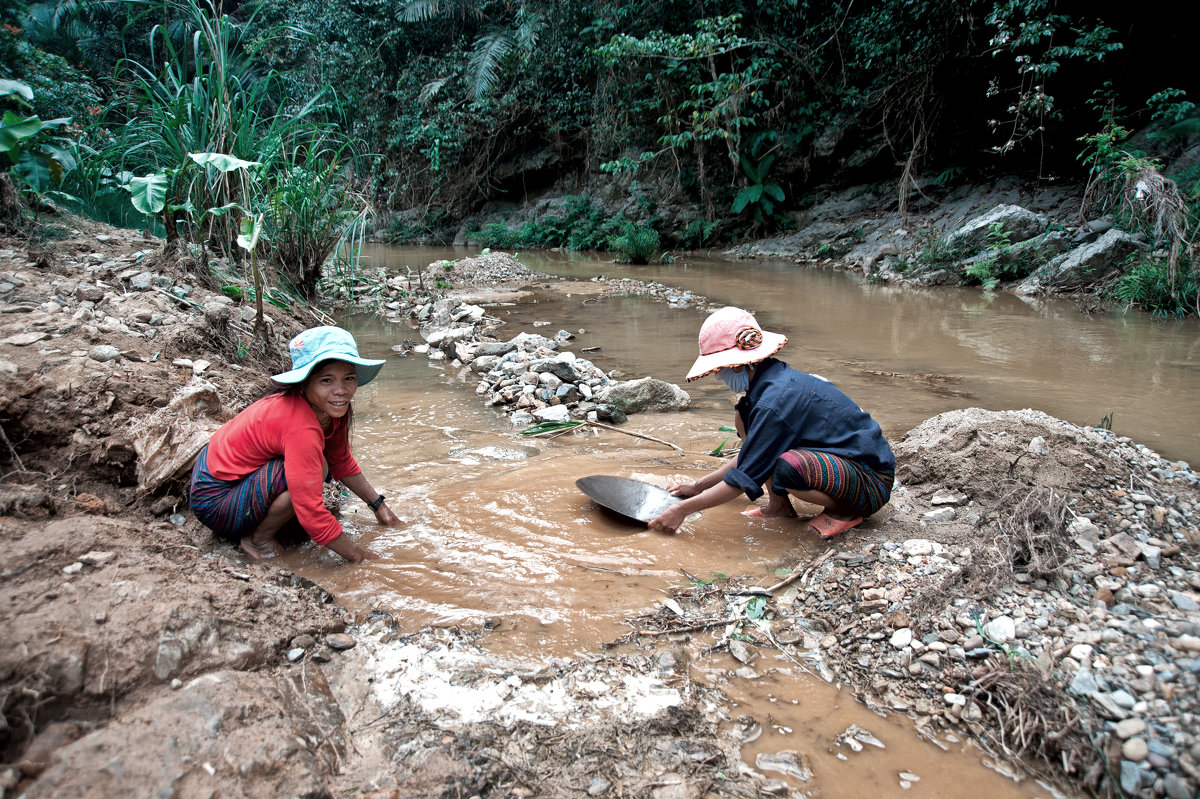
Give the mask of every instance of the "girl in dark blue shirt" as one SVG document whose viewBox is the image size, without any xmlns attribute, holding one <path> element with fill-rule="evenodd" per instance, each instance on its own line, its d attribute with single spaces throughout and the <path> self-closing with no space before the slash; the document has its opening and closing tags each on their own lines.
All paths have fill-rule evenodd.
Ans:
<svg viewBox="0 0 1200 799">
<path fill-rule="evenodd" d="M 753 501 L 764 494 L 762 486 L 770 482 L 771 492 L 767 505 L 745 511 L 750 516 L 796 516 L 791 496 L 825 509 L 806 525 L 823 538 L 831 538 L 855 527 L 886 504 L 894 482 L 895 458 L 877 423 L 844 393 L 821 377 L 801 372 L 772 357 L 787 343 L 787 337 L 762 330 L 752 315 L 738 308 L 723 308 L 710 315 L 699 332 L 700 355 L 687 376 L 688 382 L 714 373 L 734 391 L 746 394 L 738 401 L 735 423 L 744 443 L 736 457 L 697 481 L 672 486 L 671 493 L 684 498 L 649 523 L 653 529 L 674 533 L 686 515 L 730 501 L 742 492 Z"/>
</svg>

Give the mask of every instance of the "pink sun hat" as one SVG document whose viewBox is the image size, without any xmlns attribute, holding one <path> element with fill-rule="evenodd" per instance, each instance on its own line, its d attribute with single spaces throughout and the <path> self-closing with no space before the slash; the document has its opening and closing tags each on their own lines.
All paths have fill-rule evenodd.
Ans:
<svg viewBox="0 0 1200 799">
<path fill-rule="evenodd" d="M 752 314 L 737 307 L 725 307 L 713 312 L 705 321 L 699 333 L 699 356 L 685 378 L 689 382 L 713 373 L 721 368 L 755 363 L 773 355 L 789 341 L 785 335 L 763 331 Z"/>
</svg>

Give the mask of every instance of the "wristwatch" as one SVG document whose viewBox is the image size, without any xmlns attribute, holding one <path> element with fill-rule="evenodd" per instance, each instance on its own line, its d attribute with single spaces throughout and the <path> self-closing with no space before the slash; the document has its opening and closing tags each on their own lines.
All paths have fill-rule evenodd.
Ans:
<svg viewBox="0 0 1200 799">
<path fill-rule="evenodd" d="M 371 502 L 366 503 L 369 508 L 376 513 L 383 503 L 385 499 L 384 495 L 380 494 L 376 499 Z"/>
</svg>

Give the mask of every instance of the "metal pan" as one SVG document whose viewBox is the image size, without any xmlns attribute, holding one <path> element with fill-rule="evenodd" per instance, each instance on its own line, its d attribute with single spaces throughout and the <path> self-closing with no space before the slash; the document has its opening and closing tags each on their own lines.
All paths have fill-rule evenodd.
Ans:
<svg viewBox="0 0 1200 799">
<path fill-rule="evenodd" d="M 682 500 L 659 487 L 629 478 L 600 475 L 578 478 L 576 486 L 603 509 L 625 521 L 643 526 L 658 516 L 664 509 Z"/>
</svg>

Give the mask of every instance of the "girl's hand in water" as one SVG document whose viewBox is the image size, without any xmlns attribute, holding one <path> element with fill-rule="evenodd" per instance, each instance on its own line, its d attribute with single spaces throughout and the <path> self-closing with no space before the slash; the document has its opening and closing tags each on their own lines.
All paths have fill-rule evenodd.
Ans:
<svg viewBox="0 0 1200 799">
<path fill-rule="evenodd" d="M 672 495 L 685 498 L 694 496 L 700 493 L 702 490 L 698 483 L 694 481 L 686 483 L 678 483 L 671 486 L 668 490 Z"/>
<path fill-rule="evenodd" d="M 677 504 L 669 507 L 665 510 L 657 517 L 649 522 L 648 525 L 651 529 L 666 533 L 675 533 L 688 514 Z"/>
<path fill-rule="evenodd" d="M 402 520 L 398 518 L 385 502 L 374 512 L 378 523 L 387 526 L 398 526 L 404 524 Z"/>
</svg>

